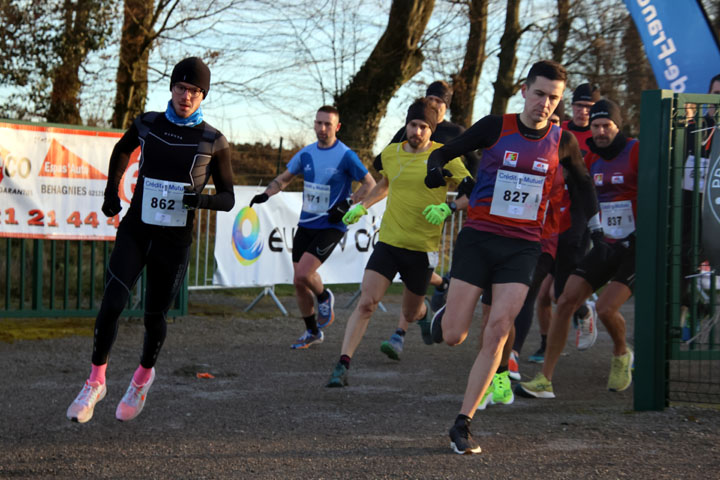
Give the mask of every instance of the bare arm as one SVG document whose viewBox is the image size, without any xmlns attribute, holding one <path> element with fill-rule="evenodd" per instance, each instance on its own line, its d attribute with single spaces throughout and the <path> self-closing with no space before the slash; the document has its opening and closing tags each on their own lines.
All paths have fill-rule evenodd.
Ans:
<svg viewBox="0 0 720 480">
<path fill-rule="evenodd" d="M 290 170 L 286 170 L 274 179 L 270 182 L 266 188 L 265 192 L 269 197 L 283 190 L 292 180 L 296 176 L 289 171 Z"/>
<path fill-rule="evenodd" d="M 370 173 L 367 173 L 360 182 L 361 184 L 360 186 L 351 197 L 353 203 L 357 203 L 362 201 L 373 188 L 375 187 L 376 183 L 374 179 Z"/>
<path fill-rule="evenodd" d="M 387 177 L 383 176 L 374 186 L 370 191 L 363 199 L 360 203 L 367 209 L 387 196 L 389 188 L 389 183 Z"/>
</svg>

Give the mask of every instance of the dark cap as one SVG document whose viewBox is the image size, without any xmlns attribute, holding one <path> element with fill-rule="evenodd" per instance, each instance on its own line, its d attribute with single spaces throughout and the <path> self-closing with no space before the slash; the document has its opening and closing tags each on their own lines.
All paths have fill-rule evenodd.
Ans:
<svg viewBox="0 0 720 480">
<path fill-rule="evenodd" d="M 599 118 L 607 118 L 614 122 L 618 129 L 622 129 L 623 123 L 620 107 L 614 102 L 610 100 L 604 99 L 595 103 L 590 110 L 590 123 Z"/>
<path fill-rule="evenodd" d="M 580 101 L 584 101 L 593 103 L 597 102 L 600 98 L 600 92 L 598 88 L 591 86 L 588 82 L 580 85 L 574 90 L 572 98 L 572 103 Z"/>
<path fill-rule="evenodd" d="M 427 123 L 432 131 L 435 131 L 437 123 L 438 111 L 426 98 L 419 98 L 409 107 L 406 119 L 406 125 L 413 120 L 421 120 Z"/>
<path fill-rule="evenodd" d="M 453 91 L 451 86 L 447 82 L 443 81 L 435 81 L 428 86 L 426 92 L 425 96 L 434 96 L 439 98 L 443 100 L 447 107 L 449 107 L 452 99 Z"/>
<path fill-rule="evenodd" d="M 180 82 L 185 82 L 194 85 L 203 90 L 203 99 L 207 95 L 210 85 L 210 79 L 211 75 L 208 67 L 199 57 L 188 57 L 176 64 L 172 72 L 170 86 Z"/>
</svg>

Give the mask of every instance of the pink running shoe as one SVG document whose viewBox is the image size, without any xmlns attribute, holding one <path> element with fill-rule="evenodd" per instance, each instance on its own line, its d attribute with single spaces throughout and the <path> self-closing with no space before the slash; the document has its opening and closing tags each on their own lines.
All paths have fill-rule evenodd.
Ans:
<svg viewBox="0 0 720 480">
<path fill-rule="evenodd" d="M 116 410 L 116 418 L 121 421 L 130 421 L 139 415 L 143 409 L 148 392 L 155 378 L 155 369 L 152 367 L 151 377 L 145 385 L 139 386 L 132 380 L 125 394 L 119 404 Z"/>
<path fill-rule="evenodd" d="M 105 383 L 93 382 L 89 382 L 87 379 L 81 391 L 69 407 L 66 414 L 68 419 L 80 423 L 85 423 L 92 418 L 94 411 L 95 405 L 106 396 L 107 389 Z"/>
</svg>

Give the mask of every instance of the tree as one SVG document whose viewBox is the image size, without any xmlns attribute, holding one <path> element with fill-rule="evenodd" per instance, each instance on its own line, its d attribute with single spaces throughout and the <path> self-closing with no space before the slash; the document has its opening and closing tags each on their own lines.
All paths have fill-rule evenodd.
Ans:
<svg viewBox="0 0 720 480">
<path fill-rule="evenodd" d="M 418 45 L 433 10 L 435 0 L 393 0 L 386 29 L 370 55 L 345 89 L 335 97 L 336 104 L 342 115 L 343 131 L 343 141 L 356 151 L 360 157 L 368 162 L 372 156 L 372 149 L 380 121 L 386 113 L 388 102 L 399 87 L 421 70 L 424 57 Z"/>
<path fill-rule="evenodd" d="M 504 114 L 507 109 L 508 102 L 511 96 L 516 93 L 519 88 L 519 84 L 515 81 L 514 76 L 517 60 L 517 45 L 521 36 L 528 28 L 521 28 L 519 21 L 520 4 L 521 0 L 507 0 L 505 27 L 500 43 L 501 48 L 498 55 L 499 59 L 499 66 L 496 80 L 493 84 L 495 89 L 491 108 L 491 114 Z"/>
<path fill-rule="evenodd" d="M 557 0 L 557 7 L 558 11 L 556 25 L 556 38 L 554 42 L 551 42 L 552 52 L 552 60 L 562 64 L 563 58 L 571 27 L 570 8 L 570 0 Z"/>
<path fill-rule="evenodd" d="M 460 71 L 452 76 L 453 95 L 450 107 L 452 122 L 467 127 L 472 123 L 473 107 L 478 84 L 485 58 L 485 47 L 487 32 L 488 0 L 470 0 L 467 4 L 470 27 L 465 49 L 465 56 Z"/>
</svg>

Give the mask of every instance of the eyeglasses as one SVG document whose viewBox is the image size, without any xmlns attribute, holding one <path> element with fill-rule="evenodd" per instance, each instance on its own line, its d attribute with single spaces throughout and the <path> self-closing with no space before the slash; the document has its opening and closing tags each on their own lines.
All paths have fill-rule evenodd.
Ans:
<svg viewBox="0 0 720 480">
<path fill-rule="evenodd" d="M 591 109 L 593 105 L 591 104 L 585 104 L 577 103 L 573 103 L 572 106 L 573 107 L 578 109 L 589 110 Z"/>
<path fill-rule="evenodd" d="M 172 87 L 172 91 L 176 94 L 181 95 L 185 95 L 187 91 L 191 98 L 196 98 L 205 92 L 203 89 L 193 88 L 189 88 L 179 84 L 174 84 Z"/>
</svg>

